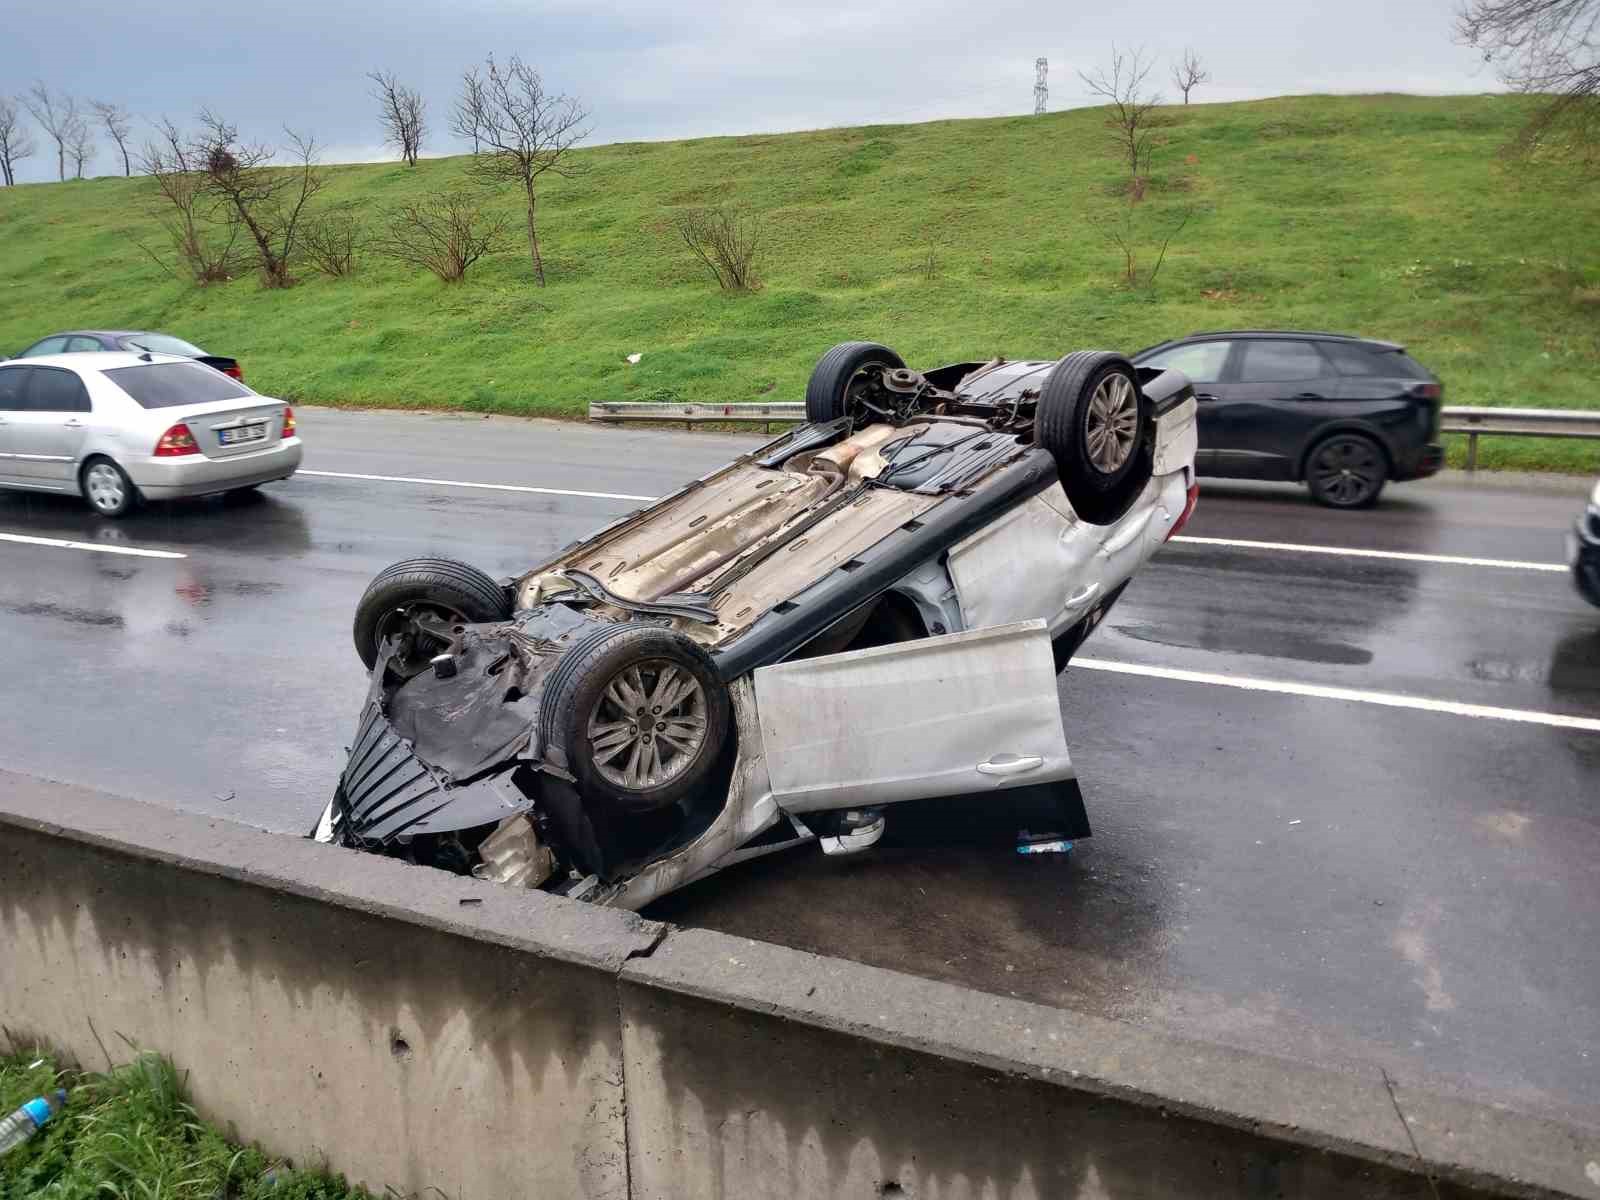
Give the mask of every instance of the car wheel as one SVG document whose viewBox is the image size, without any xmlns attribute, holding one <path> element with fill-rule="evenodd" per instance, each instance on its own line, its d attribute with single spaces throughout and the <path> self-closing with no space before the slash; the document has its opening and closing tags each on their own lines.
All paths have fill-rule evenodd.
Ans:
<svg viewBox="0 0 1600 1200">
<path fill-rule="evenodd" d="M 94 510 L 104 517 L 117 518 L 125 515 L 137 505 L 139 498 L 137 489 L 123 469 L 110 459 L 98 458 L 89 461 L 83 469 L 80 481 L 82 494 Z"/>
<path fill-rule="evenodd" d="M 811 374 L 806 393 L 807 421 L 824 424 L 849 415 L 857 427 L 869 423 L 872 413 L 866 405 L 867 392 L 871 385 L 867 370 L 876 367 L 900 368 L 906 365 L 897 353 L 879 344 L 864 342 L 846 342 L 833 347 L 822 356 Z"/>
<path fill-rule="evenodd" d="M 1333 508 L 1352 509 L 1367 507 L 1375 503 L 1387 480 L 1388 462 L 1382 448 L 1370 438 L 1356 434 L 1342 434 L 1330 437 L 1314 447 L 1307 459 L 1306 480 L 1312 496 L 1317 503 Z"/>
<path fill-rule="evenodd" d="M 686 636 L 663 627 L 620 623 L 587 635 L 570 646 L 545 686 L 541 715 L 547 742 L 561 748 L 582 794 L 634 815 L 668 808 L 701 786 L 718 761 L 728 734 L 730 702 L 708 654 Z"/>
<path fill-rule="evenodd" d="M 359 656 L 370 671 L 385 640 L 395 636 L 400 642 L 390 662 L 390 670 L 404 679 L 419 673 L 448 644 L 416 627 L 416 618 L 462 624 L 501 621 L 511 616 L 511 601 L 505 589 L 485 573 L 469 565 L 445 558 L 419 558 L 397 562 L 376 575 L 357 604 L 352 635 Z"/>
<path fill-rule="evenodd" d="M 1150 404 L 1139 388 L 1134 366 L 1117 353 L 1079 350 L 1059 360 L 1042 388 L 1036 411 L 1036 441 L 1054 456 L 1063 488 L 1078 515 L 1094 524 L 1109 524 L 1123 515 L 1148 481 L 1152 468 L 1153 417 Z"/>
</svg>

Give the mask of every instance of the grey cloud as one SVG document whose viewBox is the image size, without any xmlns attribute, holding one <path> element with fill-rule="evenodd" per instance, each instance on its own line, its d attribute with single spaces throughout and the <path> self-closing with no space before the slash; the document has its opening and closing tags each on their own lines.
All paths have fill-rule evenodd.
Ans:
<svg viewBox="0 0 1600 1200">
<path fill-rule="evenodd" d="M 313 133 L 340 156 L 380 156 L 364 73 L 376 66 L 394 70 L 426 93 L 434 115 L 428 153 L 454 152 L 445 116 L 461 70 L 488 52 L 519 52 L 542 70 L 550 87 L 581 96 L 592 111 L 595 141 L 668 138 L 1031 111 L 1034 57 L 1049 57 L 1052 109 L 1090 102 L 1075 72 L 1101 60 L 1112 42 L 1143 46 L 1162 61 L 1153 79 L 1165 83 L 1165 62 L 1191 44 L 1203 54 L 1216 79 L 1196 99 L 1227 100 L 1316 91 L 1484 91 L 1499 85 L 1472 53 L 1451 41 L 1455 0 L 1350 0 L 1336 7 L 1319 0 L 1211 0 L 1139 0 L 1119 8 L 1026 0 L 766 4 L 728 0 L 575 2 L 358 0 L 279 0 L 272 6 L 210 5 L 164 0 L 117 7 L 92 0 L 11 0 L 0 45 L 0 89 L 17 92 L 36 76 L 80 96 L 120 100 L 141 116 L 186 119 L 204 104 L 230 116 L 248 136 L 271 139 L 284 124 Z M 46 179 L 50 167 L 43 153 L 23 166 L 22 179 Z M 104 147 L 96 166 L 109 171 L 112 157 Z"/>
</svg>

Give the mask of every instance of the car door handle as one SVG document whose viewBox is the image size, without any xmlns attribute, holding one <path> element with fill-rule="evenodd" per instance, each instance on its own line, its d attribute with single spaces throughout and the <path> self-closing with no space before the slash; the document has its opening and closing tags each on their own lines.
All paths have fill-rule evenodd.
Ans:
<svg viewBox="0 0 1600 1200">
<path fill-rule="evenodd" d="M 84 423 L 74 419 L 63 423 L 64 427 L 73 429 L 82 428 Z"/>
<path fill-rule="evenodd" d="M 1195 395 L 1196 401 L 1215 401 L 1219 398 L 1214 394 L 1210 393 L 1200 392 Z"/>
<path fill-rule="evenodd" d="M 1320 400 L 1324 398 L 1323 394 L 1309 391 L 1296 394 L 1293 398 L 1299 400 Z"/>
<path fill-rule="evenodd" d="M 992 776 L 1006 777 L 1018 775 L 1037 769 L 1043 765 L 1044 758 L 1036 756 L 999 755 L 986 762 L 978 764 L 976 768 L 979 773 Z"/>
</svg>

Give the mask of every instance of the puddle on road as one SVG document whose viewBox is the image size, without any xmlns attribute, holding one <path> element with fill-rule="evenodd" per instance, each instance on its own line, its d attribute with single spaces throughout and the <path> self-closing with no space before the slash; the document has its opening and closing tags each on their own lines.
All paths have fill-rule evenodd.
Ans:
<svg viewBox="0 0 1600 1200">
<path fill-rule="evenodd" d="M 1147 624 L 1113 625 L 1117 632 L 1140 641 L 1174 647 L 1197 649 L 1228 654 L 1239 653 L 1265 657 L 1334 665 L 1366 665 L 1374 659 L 1372 651 L 1344 642 L 1319 640 L 1294 632 L 1275 633 L 1248 629 L 1211 629 L 1188 635 Z"/>
</svg>

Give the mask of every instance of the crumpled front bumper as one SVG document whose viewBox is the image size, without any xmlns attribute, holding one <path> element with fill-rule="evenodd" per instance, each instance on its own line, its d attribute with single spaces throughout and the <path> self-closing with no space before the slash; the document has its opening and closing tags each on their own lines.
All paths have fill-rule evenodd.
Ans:
<svg viewBox="0 0 1600 1200">
<path fill-rule="evenodd" d="M 396 732 L 376 701 L 369 701 L 362 713 L 357 735 L 335 796 L 313 834 L 317 840 L 373 848 L 423 835 L 491 825 L 532 807 L 532 802 L 513 781 L 514 763 L 503 772 L 459 786 L 450 786 L 412 752 L 412 746 Z"/>
</svg>

